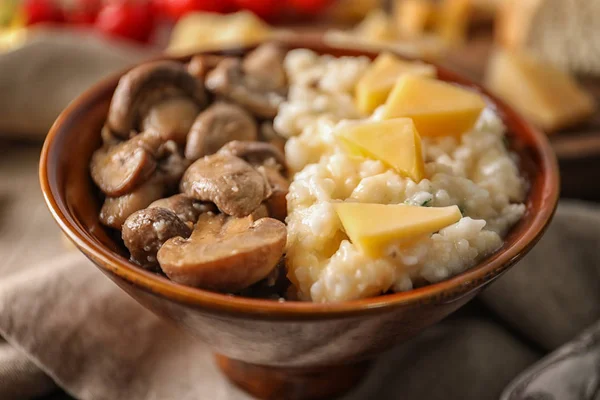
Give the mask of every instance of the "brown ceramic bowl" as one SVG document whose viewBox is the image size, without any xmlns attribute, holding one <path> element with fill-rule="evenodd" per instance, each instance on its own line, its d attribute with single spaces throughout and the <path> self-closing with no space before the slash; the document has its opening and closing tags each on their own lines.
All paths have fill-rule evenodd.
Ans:
<svg viewBox="0 0 600 400">
<path fill-rule="evenodd" d="M 220 367 L 235 383 L 259 397 L 267 399 L 295 399 L 330 398 L 350 388 L 363 373 L 365 362 L 385 350 L 415 335 L 458 309 L 525 255 L 538 241 L 551 219 L 558 201 L 559 181 L 556 160 L 545 136 L 526 122 L 511 109 L 477 85 L 443 68 L 438 68 L 439 78 L 471 87 L 487 95 L 508 127 L 511 146 L 520 157 L 522 173 L 528 178 L 531 188 L 526 202 L 527 212 L 506 238 L 505 246 L 473 268 L 446 281 L 406 292 L 332 304 L 317 304 L 305 302 L 283 302 L 230 296 L 183 286 L 146 271 L 131 263 L 122 247 L 98 221 L 98 212 L 101 204 L 89 176 L 88 165 L 92 153 L 100 144 L 100 129 L 106 117 L 110 99 L 118 81 L 118 76 L 106 80 L 83 94 L 62 113 L 50 131 L 42 152 L 40 170 L 41 184 L 49 209 L 64 232 L 88 258 L 119 286 L 147 308 L 185 328 L 212 347 Z M 364 55 L 374 58 L 376 53 L 329 47 L 321 43 L 286 41 L 283 45 L 289 48 L 303 47 L 334 55 Z"/>
</svg>

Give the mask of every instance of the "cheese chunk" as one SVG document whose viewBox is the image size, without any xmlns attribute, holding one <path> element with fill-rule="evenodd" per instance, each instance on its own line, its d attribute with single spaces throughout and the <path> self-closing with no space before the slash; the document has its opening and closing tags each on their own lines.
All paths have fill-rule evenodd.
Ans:
<svg viewBox="0 0 600 400">
<path fill-rule="evenodd" d="M 399 32 L 403 37 L 410 38 L 414 38 L 422 36 L 433 23 L 435 16 L 436 7 L 432 0 L 395 0 L 393 4 L 393 18 Z"/>
<path fill-rule="evenodd" d="M 434 66 L 419 62 L 413 62 L 402 60 L 390 53 L 381 53 L 375 60 L 357 83 L 356 90 L 356 102 L 360 111 L 366 114 L 370 114 L 379 106 L 384 104 L 396 81 L 402 76 L 408 74 L 413 74 L 432 77 L 436 77 L 436 70 Z"/>
<path fill-rule="evenodd" d="M 471 4 L 472 0 L 442 0 L 437 15 L 436 31 L 441 38 L 449 45 L 454 46 L 463 44 L 466 39 L 471 10 Z"/>
<path fill-rule="evenodd" d="M 416 127 L 421 136 L 459 136 L 472 128 L 485 106 L 485 100 L 477 93 L 443 81 L 412 75 L 406 75 L 396 83 L 386 102 L 383 118 L 387 119 L 401 117 L 407 117 L 413 119 Z"/>
<path fill-rule="evenodd" d="M 580 122 L 589 117 L 595 111 L 595 104 L 593 98 L 580 87 L 575 80 L 565 72 L 528 54 L 498 50 L 492 57 L 488 67 L 485 81 L 487 86 L 500 97 L 513 106 L 535 124 L 547 132 L 552 132 Z"/>
<path fill-rule="evenodd" d="M 375 258 L 383 256 L 387 247 L 392 244 L 403 243 L 409 243 L 425 235 L 429 235 L 459 221 L 462 216 L 457 206 L 443 207 L 423 207 L 398 204 L 385 205 L 381 204 L 349 203 L 345 202 L 333 204 L 348 237 L 365 255 Z"/>
<path fill-rule="evenodd" d="M 225 15 L 207 12 L 192 12 L 187 14 L 178 21 L 172 31 L 167 53 L 176 55 L 189 54 L 208 49 L 231 48 L 262 42 L 272 34 L 272 28 L 252 13 L 245 10 Z"/>
<path fill-rule="evenodd" d="M 374 9 L 353 29 L 353 33 L 362 40 L 367 40 L 375 42 L 387 42 L 396 40 L 396 32 L 387 13 L 381 9 Z"/>
<path fill-rule="evenodd" d="M 385 121 L 367 122 L 350 125 L 339 130 L 338 136 L 351 154 L 379 160 L 395 170 L 402 175 L 410 178 L 416 182 L 420 182 L 424 176 L 424 165 L 421 146 L 421 140 L 412 120 L 407 118 L 399 118 Z"/>
</svg>

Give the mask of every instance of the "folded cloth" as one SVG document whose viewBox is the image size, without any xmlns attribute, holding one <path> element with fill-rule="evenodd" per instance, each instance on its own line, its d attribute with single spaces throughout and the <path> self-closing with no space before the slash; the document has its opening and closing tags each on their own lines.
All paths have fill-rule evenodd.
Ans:
<svg viewBox="0 0 600 400">
<path fill-rule="evenodd" d="M 0 135 L 42 140 L 58 115 L 74 98 L 103 78 L 138 62 L 155 54 L 151 50 L 121 42 L 107 40 L 90 31 L 82 30 L 76 34 L 70 30 L 46 28 L 28 31 L 26 42 L 20 47 L 4 53 L 0 52 Z"/>
<path fill-rule="evenodd" d="M 250 398 L 228 383 L 215 367 L 209 350 L 205 345 L 144 309 L 111 282 L 78 252 L 68 250 L 61 242 L 59 233 L 46 210 L 37 187 L 36 164 L 37 147 L 18 145 L 8 149 L 0 142 L 0 210 L 0 327 L 0 333 L 13 347 L 17 356 L 0 368 L 0 399 L 24 399 L 52 387 L 48 378 L 79 400 L 129 399 L 185 400 L 189 399 L 240 400 Z M 490 317 L 485 308 L 476 310 L 470 307 L 383 355 L 361 386 L 347 396 L 347 400 L 371 398 L 394 399 L 400 396 L 407 399 L 497 399 L 511 379 L 542 355 L 537 350 Z M 584 288 L 590 278 L 586 265 L 599 265 L 600 254 L 589 253 L 584 262 L 572 263 L 557 256 L 564 247 L 547 246 L 564 235 L 564 226 L 574 218 L 574 213 L 585 213 L 590 221 L 596 221 L 600 212 L 584 204 L 564 204 L 559 208 L 555 223 L 537 249 L 496 284 L 513 278 L 513 271 L 522 271 L 518 279 L 527 280 L 537 291 L 540 301 L 526 304 L 526 312 L 535 313 L 546 306 L 544 299 L 573 297 L 572 305 L 598 301 L 598 295 L 576 290 L 570 286 L 548 285 L 564 268 Z M 497 304 L 510 301 L 514 312 L 521 312 L 514 297 L 527 299 L 523 290 L 498 292 Z M 512 323 L 535 340 L 539 330 L 556 323 L 551 319 L 520 327 L 516 318 Z M 585 225 L 589 231 L 573 246 L 584 246 L 581 241 L 596 240 L 600 224 L 583 224 L 578 220 L 574 226 Z M 541 274 L 535 267 L 541 258 L 553 268 Z M 593 315 L 581 318 L 574 312 L 568 323 L 581 324 Z M 21 374 L 7 373 L 15 370 L 15 358 L 23 365 Z M 553 293 L 545 293 L 542 287 L 550 287 Z"/>
<path fill-rule="evenodd" d="M 0 342 L 0 393 L 2 399 L 22 399 L 35 397 L 43 395 L 56 388 L 54 381 L 48 376 L 24 354 L 12 346 L 5 342 Z"/>
<path fill-rule="evenodd" d="M 562 204 L 550 230 L 521 264 L 512 269 L 496 283 L 483 292 L 482 297 L 487 305 L 499 314 L 501 318 L 546 350 L 551 350 L 563 344 L 600 318 L 600 236 L 600 207 L 582 203 L 572 202 Z"/>
</svg>

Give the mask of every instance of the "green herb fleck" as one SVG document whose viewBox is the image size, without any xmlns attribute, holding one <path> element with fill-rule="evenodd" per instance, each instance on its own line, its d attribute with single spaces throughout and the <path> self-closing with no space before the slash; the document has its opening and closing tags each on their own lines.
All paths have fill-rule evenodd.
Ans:
<svg viewBox="0 0 600 400">
<path fill-rule="evenodd" d="M 422 207 L 426 207 L 430 206 L 430 202 L 431 203 L 433 199 L 429 199 L 425 201 L 421 204 Z"/>
</svg>

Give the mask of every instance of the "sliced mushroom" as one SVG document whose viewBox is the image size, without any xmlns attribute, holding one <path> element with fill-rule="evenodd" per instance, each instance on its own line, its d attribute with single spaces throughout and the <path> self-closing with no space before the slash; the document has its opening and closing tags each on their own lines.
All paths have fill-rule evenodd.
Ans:
<svg viewBox="0 0 600 400">
<path fill-rule="evenodd" d="M 263 165 L 273 168 L 277 170 L 286 171 L 287 167 L 284 154 L 272 144 L 264 142 L 252 141 L 243 141 L 235 140 L 224 145 L 218 152 L 222 154 L 230 154 L 243 159 L 254 166 L 259 166 Z"/>
<path fill-rule="evenodd" d="M 260 80 L 263 85 L 271 89 L 280 90 L 285 90 L 287 83 L 287 79 L 283 64 L 285 53 L 283 49 L 275 44 L 269 43 L 260 46 L 246 56 L 243 62 L 243 69 L 247 74 Z"/>
<path fill-rule="evenodd" d="M 165 208 L 155 207 L 153 208 L 146 208 L 135 212 L 129 216 L 123 224 L 122 233 L 122 238 L 126 247 L 128 248 L 132 260 L 145 268 L 152 269 L 159 265 L 156 256 L 161 246 L 169 239 L 176 236 L 186 238 L 190 236 L 192 229 L 187 225 L 172 211 Z"/>
<path fill-rule="evenodd" d="M 285 154 L 285 148 L 286 140 L 281 136 L 277 133 L 273 126 L 272 122 L 267 121 L 262 123 L 259 129 L 259 140 L 269 143 L 273 145 L 280 150 L 281 154 Z"/>
<path fill-rule="evenodd" d="M 195 224 L 201 214 L 209 212 L 216 212 L 217 210 L 216 206 L 212 203 L 197 201 L 183 194 L 178 194 L 173 196 L 155 201 L 148 206 L 148 208 L 161 207 L 173 211 L 182 221 Z"/>
<path fill-rule="evenodd" d="M 237 157 L 225 154 L 214 154 L 195 161 L 185 172 L 180 184 L 181 192 L 197 200 L 213 202 L 224 213 L 239 217 L 247 216 L 253 212 L 269 194 L 268 185 L 263 176 L 248 163 Z"/>
<path fill-rule="evenodd" d="M 143 118 L 140 125 L 142 130 L 148 130 L 150 129 L 158 131 L 165 140 L 172 140 L 180 144 L 185 144 L 187 135 L 196 117 L 200 111 L 200 107 L 188 98 L 182 97 L 175 97 L 158 103 L 149 109 L 147 113 Z"/>
<path fill-rule="evenodd" d="M 239 106 L 233 104 L 222 102 L 217 102 L 205 110 L 197 117 L 188 134 L 185 155 L 190 160 L 194 160 L 214 153 L 227 143 L 233 140 L 255 141 L 257 138 L 257 127 L 254 118 Z"/>
<path fill-rule="evenodd" d="M 234 155 L 245 160 L 256 167 L 257 171 L 263 175 L 269 184 L 270 190 L 265 203 L 270 216 L 284 222 L 287 215 L 287 203 L 286 198 L 289 187 L 289 182 L 283 175 L 287 169 L 284 155 L 274 146 L 268 143 L 260 142 L 245 142 L 235 141 L 229 143 L 219 150 L 218 154 L 229 154 Z"/>
<path fill-rule="evenodd" d="M 226 58 L 225 56 L 213 55 L 195 55 L 190 61 L 187 66 L 187 71 L 193 76 L 200 80 L 204 80 L 208 72 L 213 69 L 217 66 L 219 62 Z"/>
<path fill-rule="evenodd" d="M 221 61 L 216 68 L 209 72 L 205 81 L 206 86 L 211 92 L 215 93 L 240 105 L 259 117 L 264 118 L 275 118 L 279 106 L 285 99 L 285 93 L 283 90 L 270 88 L 261 76 L 256 76 L 245 73 L 243 69 L 241 60 L 237 59 L 229 58 Z"/>
<path fill-rule="evenodd" d="M 157 257 L 163 272 L 172 280 L 181 284 L 207 289 L 228 292 L 239 291 L 267 277 L 275 267 L 283 254 L 286 242 L 286 228 L 284 224 L 271 218 L 263 218 L 253 222 L 252 217 L 236 218 L 209 213 L 201 215 L 195 229 L 189 239 L 178 237 L 169 240 L 159 249 Z"/>
<path fill-rule="evenodd" d="M 93 154 L 90 166 L 91 177 L 99 188 L 107 195 L 115 197 L 120 196 L 132 191 L 135 187 L 143 183 L 149 178 L 156 168 L 156 162 L 153 156 L 147 151 L 136 143 L 129 141 L 118 144 L 110 148 L 102 148 L 98 150 Z"/>
<path fill-rule="evenodd" d="M 160 179 L 151 179 L 141 186 L 137 188 L 132 192 L 119 197 L 107 197 L 101 209 L 99 218 L 102 224 L 118 230 L 121 230 L 123 224 L 128 217 L 135 212 L 146 207 L 156 200 L 160 199 L 164 195 L 165 185 Z"/>
<path fill-rule="evenodd" d="M 114 134 L 123 138 L 129 137 L 132 131 L 139 131 L 141 123 L 152 108 L 156 106 L 163 110 L 170 110 L 174 107 L 163 104 L 168 101 L 175 101 L 180 105 L 184 102 L 180 99 L 185 99 L 196 106 L 199 110 L 205 106 L 207 98 L 203 83 L 189 74 L 183 64 L 173 61 L 157 61 L 143 64 L 131 70 L 121 78 L 115 91 L 110 106 L 107 124 Z M 174 131 L 168 129 L 161 133 L 166 140 L 173 139 Z M 171 118 L 161 117 L 160 120 L 173 122 Z M 180 133 L 181 126 L 177 126 L 177 138 Z M 186 106 L 188 114 L 194 107 Z"/>
</svg>

